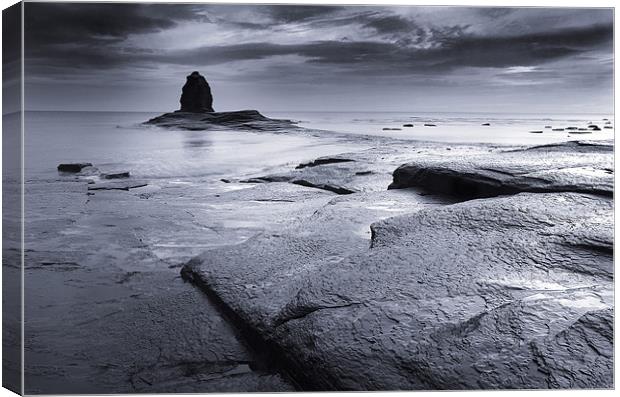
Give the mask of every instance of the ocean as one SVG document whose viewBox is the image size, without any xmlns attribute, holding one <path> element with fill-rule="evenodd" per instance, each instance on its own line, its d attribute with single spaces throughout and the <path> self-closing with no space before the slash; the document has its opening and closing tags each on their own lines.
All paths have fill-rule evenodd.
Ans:
<svg viewBox="0 0 620 397">
<path fill-rule="evenodd" d="M 607 121 L 613 125 L 613 116 L 603 114 L 547 115 L 431 113 L 425 114 L 404 113 L 298 112 L 265 112 L 266 117 L 292 119 L 298 121 L 301 127 L 333 131 L 350 135 L 346 143 L 323 133 L 320 137 L 302 136 L 298 134 L 271 134 L 234 131 L 171 131 L 140 124 L 160 113 L 122 112 L 48 112 L 30 111 L 25 115 L 25 163 L 27 178 L 45 177 L 56 172 L 56 165 L 62 162 L 90 162 L 106 169 L 130 169 L 136 176 L 148 178 L 200 177 L 257 172 L 276 166 L 364 147 L 363 141 L 355 143 L 360 136 L 386 136 L 404 140 L 455 143 L 486 143 L 502 145 L 536 145 L 580 139 L 597 140 L 614 138 L 614 129 L 603 129 Z M 570 134 L 566 131 L 553 131 L 545 126 L 556 128 L 576 127 L 583 128 L 592 123 L 599 125 L 601 130 L 586 134 Z M 398 128 L 401 130 L 383 130 L 383 128 Z M 414 127 L 402 127 L 411 123 Z"/>
</svg>

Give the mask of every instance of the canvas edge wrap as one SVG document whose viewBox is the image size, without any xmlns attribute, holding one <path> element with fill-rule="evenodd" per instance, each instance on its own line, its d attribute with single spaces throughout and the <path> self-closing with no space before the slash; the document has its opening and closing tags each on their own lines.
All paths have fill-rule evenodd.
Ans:
<svg viewBox="0 0 620 397">
<path fill-rule="evenodd" d="M 2 387 L 23 395 L 23 136 L 22 132 L 23 120 L 23 3 L 19 2 L 3 10 L 3 49 L 3 122 L 2 141 L 3 145 L 2 200 L 2 223 L 3 227 L 2 244 L 2 274 L 3 286 L 2 290 L 3 332 Z"/>
</svg>

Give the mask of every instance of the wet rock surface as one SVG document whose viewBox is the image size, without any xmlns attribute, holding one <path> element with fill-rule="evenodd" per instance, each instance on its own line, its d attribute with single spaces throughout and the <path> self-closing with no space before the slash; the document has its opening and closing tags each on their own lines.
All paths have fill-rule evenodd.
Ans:
<svg viewBox="0 0 620 397">
<path fill-rule="evenodd" d="M 437 150 L 426 153 L 418 148 L 377 148 L 316 160 L 288 172 L 239 181 L 264 187 L 292 185 L 301 180 L 311 181 L 314 188 L 324 183 L 352 190 L 351 194 L 335 196 L 311 214 L 276 232 L 264 232 L 241 243 L 208 251 L 195 258 L 182 268 L 182 275 L 213 296 L 283 362 L 302 389 L 319 390 L 503 389 L 516 388 L 607 388 L 613 385 L 613 341 L 611 329 L 613 314 L 613 158 L 610 143 L 581 141 L 527 148 L 471 151 L 457 145 L 444 156 Z M 409 181 L 385 192 L 389 179 L 388 167 L 422 152 L 421 157 L 397 169 L 429 171 L 434 179 Z M 475 196 L 483 199 L 454 203 Z"/>
<path fill-rule="evenodd" d="M 429 208 L 372 224 L 372 245 L 354 244 L 350 226 L 334 230 L 340 239 L 326 231 L 333 229 L 324 222 L 303 221 L 303 230 L 263 236 L 234 247 L 224 248 L 195 257 L 184 269 L 184 273 L 215 293 L 267 341 L 274 344 L 304 386 L 321 390 L 372 390 L 582 387 L 611 387 L 612 370 L 610 325 L 613 305 L 613 271 L 611 222 L 613 201 L 607 198 L 573 193 L 527 194 Z M 606 354 L 585 346 L 600 346 Z M 568 347 L 562 340 L 575 338 Z M 406 208 L 415 211 L 413 201 Z"/>
<path fill-rule="evenodd" d="M 165 128 L 200 131 L 203 130 L 214 130 L 229 129 L 255 131 L 267 131 L 272 132 L 285 131 L 296 127 L 295 122 L 288 120 L 273 119 L 266 117 L 255 110 L 241 110 L 243 111 L 200 113 L 180 111 L 161 115 L 145 122 L 148 125 L 154 125 Z"/>
<path fill-rule="evenodd" d="M 295 388 L 258 352 L 248 345 L 222 312 L 200 291 L 183 282 L 179 274 L 179 265 L 208 248 L 243 240 L 268 226 L 270 216 L 274 228 L 290 216 L 290 212 L 307 213 L 295 201 L 300 200 L 327 200 L 330 196 L 319 191 L 287 184 L 270 192 L 252 188 L 232 191 L 216 196 L 208 190 L 181 190 L 173 184 L 153 185 L 129 191 L 102 190 L 89 197 L 87 181 L 66 177 L 59 180 L 26 183 L 26 280 L 26 393 L 66 393 L 193 392 L 291 391 Z M 271 206 L 279 208 L 259 216 L 251 216 Z"/>
<path fill-rule="evenodd" d="M 391 189 L 416 186 L 443 193 L 467 197 L 490 197 L 505 194 L 514 194 L 520 192 L 560 192 L 567 191 L 591 193 L 609 196 L 613 195 L 613 164 L 613 143 L 608 141 L 600 142 L 577 141 L 560 144 L 547 145 L 459 159 L 439 160 L 425 158 L 403 165 L 394 171 Z"/>
<path fill-rule="evenodd" d="M 300 164 L 286 172 L 261 176 L 240 180 L 241 183 L 261 183 L 284 182 L 330 191 L 339 194 L 347 194 L 385 190 L 386 185 L 390 183 L 391 173 L 403 158 L 409 159 L 413 155 L 405 153 L 413 147 L 406 146 L 401 148 L 385 147 L 374 147 L 360 152 L 343 154 L 339 156 L 322 157 L 309 162 Z"/>
</svg>

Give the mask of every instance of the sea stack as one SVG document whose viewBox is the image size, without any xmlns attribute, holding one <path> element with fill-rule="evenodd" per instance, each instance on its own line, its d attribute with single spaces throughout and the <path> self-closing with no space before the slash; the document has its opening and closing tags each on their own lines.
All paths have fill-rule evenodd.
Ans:
<svg viewBox="0 0 620 397">
<path fill-rule="evenodd" d="M 201 113 L 206 112 L 215 112 L 212 106 L 213 100 L 210 87 L 205 78 L 198 72 L 195 71 L 188 76 L 185 84 L 182 89 L 182 93 L 180 101 L 181 105 L 181 112 Z"/>
</svg>

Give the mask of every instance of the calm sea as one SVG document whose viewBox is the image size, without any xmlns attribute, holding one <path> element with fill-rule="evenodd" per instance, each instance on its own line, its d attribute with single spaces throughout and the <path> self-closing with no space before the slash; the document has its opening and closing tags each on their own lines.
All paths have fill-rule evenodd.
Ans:
<svg viewBox="0 0 620 397">
<path fill-rule="evenodd" d="M 171 131 L 140 124 L 159 113 L 119 112 L 47 112 L 29 111 L 25 118 L 25 146 L 27 179 L 47 178 L 55 173 L 57 164 L 64 162 L 90 162 L 105 170 L 130 170 L 135 176 L 149 178 L 175 178 L 196 177 L 217 178 L 224 175 L 245 174 L 267 170 L 271 167 L 308 160 L 321 156 L 364 148 L 362 140 L 356 145 L 357 138 L 361 135 L 388 136 L 402 139 L 447 142 L 453 143 L 540 144 L 579 139 L 614 139 L 614 129 L 604 129 L 585 135 L 571 135 L 564 131 L 553 131 L 549 128 L 582 127 L 592 123 L 603 127 L 607 121 L 614 123 L 611 115 L 556 115 L 460 114 L 371 113 L 283 112 L 265 113 L 269 117 L 294 119 L 300 122 L 300 126 L 350 134 L 350 140 L 330 139 L 328 134 L 315 137 L 299 134 L 272 134 L 235 131 Z M 16 115 L 4 116 L 4 122 L 15 123 Z M 528 131 L 544 131 L 539 135 Z M 402 128 L 387 131 L 382 128 Z M 412 123 L 414 127 L 402 127 Z"/>
</svg>

